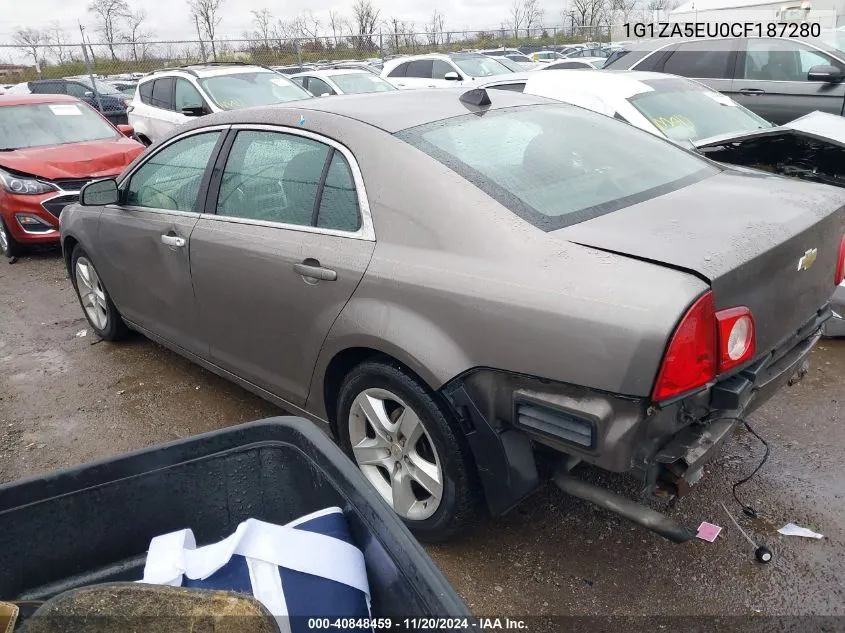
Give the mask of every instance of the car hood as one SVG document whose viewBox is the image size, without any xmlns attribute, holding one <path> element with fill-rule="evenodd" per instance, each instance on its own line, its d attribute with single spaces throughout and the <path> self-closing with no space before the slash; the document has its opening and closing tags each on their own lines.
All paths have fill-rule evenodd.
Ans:
<svg viewBox="0 0 845 633">
<path fill-rule="evenodd" d="M 754 139 L 773 138 L 791 136 L 803 137 L 816 141 L 827 142 L 839 147 L 845 148 L 845 119 L 840 116 L 818 111 L 815 111 L 783 125 L 740 133 L 721 135 L 698 140 L 692 142 L 696 149 L 716 147 L 729 143 L 748 141 Z"/>
<path fill-rule="evenodd" d="M 109 176 L 118 174 L 144 150 L 142 145 L 128 138 L 111 139 L 22 149 L 0 153 L 0 167 L 49 180 L 68 178 L 79 178 Z"/>
</svg>

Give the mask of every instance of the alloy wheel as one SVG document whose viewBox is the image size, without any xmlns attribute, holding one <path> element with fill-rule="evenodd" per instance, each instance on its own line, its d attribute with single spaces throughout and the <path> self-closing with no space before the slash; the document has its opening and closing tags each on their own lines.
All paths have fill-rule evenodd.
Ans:
<svg viewBox="0 0 845 633">
<path fill-rule="evenodd" d="M 370 388 L 361 392 L 352 403 L 349 416 L 349 434 L 354 459 L 363 473 L 399 516 L 405 519 L 421 521 L 431 517 L 440 505 L 443 493 L 443 475 L 442 464 L 433 443 L 420 418 L 399 396 L 385 389 Z"/>
<path fill-rule="evenodd" d="M 77 259 L 75 269 L 75 276 L 78 292 L 84 309 L 91 323 L 99 330 L 105 330 L 108 323 L 108 310 L 105 292 L 100 279 L 94 267 L 86 257 L 82 256 Z"/>
</svg>

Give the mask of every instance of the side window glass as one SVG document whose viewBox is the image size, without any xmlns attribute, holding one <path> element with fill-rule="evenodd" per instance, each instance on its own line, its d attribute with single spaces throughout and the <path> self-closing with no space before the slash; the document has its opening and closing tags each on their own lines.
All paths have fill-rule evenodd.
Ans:
<svg viewBox="0 0 845 633">
<path fill-rule="evenodd" d="M 664 64 L 662 72 L 693 78 L 711 78 L 720 79 L 729 77 L 728 65 L 732 46 L 732 40 L 711 40 L 707 41 L 680 44 L 675 52 L 670 55 Z"/>
<path fill-rule="evenodd" d="M 157 108 L 173 110 L 172 100 L 175 80 L 172 78 L 162 78 L 156 80 L 154 84 L 152 97 L 150 105 Z"/>
<path fill-rule="evenodd" d="M 388 74 L 389 77 L 405 77 L 406 75 L 407 69 L 409 65 L 408 63 L 404 63 L 399 65 Z"/>
<path fill-rule="evenodd" d="M 86 98 L 86 93 L 91 92 L 91 90 L 81 84 L 73 82 L 69 82 L 66 84 L 67 94 L 68 94 L 77 98 L 82 99 Z"/>
<path fill-rule="evenodd" d="M 322 194 L 317 221 L 317 227 L 354 232 L 360 227 L 360 221 L 358 200 L 352 175 L 348 164 L 341 152 L 335 150 L 326 178 Z"/>
<path fill-rule="evenodd" d="M 217 215 L 308 226 L 312 225 L 320 181 L 330 147 L 314 140 L 282 133 L 257 131 L 243 131 L 238 133 L 229 155 L 223 174 L 217 205 Z"/>
<path fill-rule="evenodd" d="M 204 101 L 196 88 L 188 81 L 177 77 L 175 88 L 175 110 L 180 113 L 184 107 L 195 107 L 204 105 Z"/>
<path fill-rule="evenodd" d="M 308 89 L 314 96 L 320 96 L 324 94 L 332 95 L 336 93 L 325 81 L 312 76 L 309 80 Z"/>
<path fill-rule="evenodd" d="M 221 132 L 209 132 L 191 136 L 176 142 L 153 155 L 134 173 L 124 194 L 124 204 L 130 206 L 190 212 L 194 210 L 202 179 L 219 136 Z"/>
<path fill-rule="evenodd" d="M 151 104 L 152 95 L 153 91 L 153 81 L 148 81 L 139 85 L 138 90 L 142 103 L 147 104 Z"/>
<path fill-rule="evenodd" d="M 743 78 L 750 80 L 773 81 L 806 81 L 808 72 L 813 66 L 822 65 L 834 65 L 839 66 L 835 61 L 816 50 L 796 42 L 778 40 L 756 39 L 751 39 L 747 41 Z"/>
<path fill-rule="evenodd" d="M 407 77 L 418 78 L 432 78 L 432 60 L 416 60 L 409 63 L 406 74 Z"/>
<path fill-rule="evenodd" d="M 432 75 L 433 79 L 445 79 L 445 74 L 451 72 L 456 72 L 455 68 L 454 68 L 449 64 L 444 61 L 440 60 L 433 60 Z"/>
</svg>

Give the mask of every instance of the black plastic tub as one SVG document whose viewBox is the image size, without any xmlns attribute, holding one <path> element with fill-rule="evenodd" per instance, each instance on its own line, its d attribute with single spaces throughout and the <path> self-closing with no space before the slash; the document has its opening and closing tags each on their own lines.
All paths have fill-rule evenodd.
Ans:
<svg viewBox="0 0 845 633">
<path fill-rule="evenodd" d="M 47 599 L 62 591 L 95 583 L 141 579 L 147 547 L 152 537 L 187 527 L 193 528 L 199 546 L 229 536 L 240 522 L 251 517 L 280 524 L 331 505 L 342 507 L 357 544 L 364 553 L 372 597 L 372 616 L 400 620 L 409 617 L 469 617 L 469 610 L 412 535 L 338 447 L 316 427 L 305 419 L 288 417 L 268 419 L 225 429 L 0 487 L 0 599 Z"/>
</svg>

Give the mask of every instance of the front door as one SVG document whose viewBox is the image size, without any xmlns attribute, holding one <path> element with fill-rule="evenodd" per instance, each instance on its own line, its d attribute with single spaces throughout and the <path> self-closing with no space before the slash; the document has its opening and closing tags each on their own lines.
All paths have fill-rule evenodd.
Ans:
<svg viewBox="0 0 845 633">
<path fill-rule="evenodd" d="M 330 141 L 284 128 L 275 128 L 279 131 L 242 129 L 236 134 L 221 177 L 210 189 L 206 211 L 191 235 L 191 265 L 194 290 L 214 363 L 296 405 L 304 406 L 315 361 L 329 330 L 360 281 L 374 251 L 373 233 L 359 176 L 353 177 L 354 157 Z"/>
<path fill-rule="evenodd" d="M 203 191 L 210 160 L 221 139 L 222 132 L 218 130 L 189 135 L 167 145 L 148 158 L 121 185 L 121 204 L 105 208 L 100 220 L 99 238 L 101 256 L 107 261 L 95 262 L 116 305 L 125 318 L 190 352 L 203 356 L 207 356 L 207 345 L 201 335 L 190 274 L 190 239 L 204 200 Z"/>
<path fill-rule="evenodd" d="M 845 83 L 830 83 L 808 80 L 808 72 L 813 66 L 832 65 L 845 70 L 845 65 L 823 52 L 807 44 L 791 40 L 765 39 L 746 39 L 744 50 L 740 53 L 734 83 L 734 98 L 743 105 L 770 122 L 781 125 L 816 110 L 841 115 L 845 101 Z"/>
</svg>

